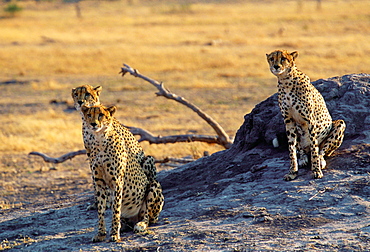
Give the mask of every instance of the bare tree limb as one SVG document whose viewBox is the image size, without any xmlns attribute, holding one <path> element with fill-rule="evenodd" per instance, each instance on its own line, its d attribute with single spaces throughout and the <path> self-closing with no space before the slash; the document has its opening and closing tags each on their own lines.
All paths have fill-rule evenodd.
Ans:
<svg viewBox="0 0 370 252">
<path fill-rule="evenodd" d="M 160 91 L 156 93 L 159 96 L 164 96 L 165 98 L 174 100 L 193 110 L 213 128 L 217 134 L 217 136 L 198 135 L 190 134 L 166 136 L 155 136 L 150 132 L 140 128 L 125 126 L 135 135 L 139 135 L 140 137 L 139 142 L 146 141 L 157 144 L 166 143 L 188 142 L 197 141 L 211 143 L 215 143 L 223 146 L 226 148 L 230 148 L 232 141 L 231 139 L 220 125 L 211 117 L 196 106 L 188 101 L 184 98 L 173 93 L 163 86 L 164 84 L 140 74 L 137 70 L 125 64 L 120 73 L 124 76 L 127 73 L 140 78 L 152 84 Z M 50 157 L 48 155 L 38 152 L 31 152 L 28 154 L 42 157 L 45 162 L 57 164 L 73 158 L 78 155 L 85 155 L 87 150 L 78 150 L 80 151 L 70 152 L 61 156 L 56 158 Z M 156 163 L 166 163 L 171 162 L 182 163 L 186 163 L 194 161 L 194 159 L 181 159 L 168 157 L 161 160 L 156 160 Z"/>
<path fill-rule="evenodd" d="M 123 68 L 122 66 L 121 73 L 123 77 L 126 73 L 129 73 L 135 77 L 138 77 L 148 82 L 153 85 L 160 91 L 155 94 L 163 97 L 174 100 L 182 104 L 191 109 L 196 113 L 203 119 L 214 129 L 217 134 L 217 143 L 223 146 L 228 149 L 232 144 L 232 140 L 220 125 L 211 117 L 195 105 L 186 100 L 186 99 L 171 92 L 166 88 L 165 89 L 164 84 L 157 81 L 141 74 L 136 70 L 125 64 Z"/>
<path fill-rule="evenodd" d="M 48 156 L 48 155 L 38 152 L 30 152 L 29 155 L 34 155 L 39 156 L 43 158 L 45 162 L 50 163 L 55 163 L 53 164 L 61 163 L 65 161 L 73 158 L 78 155 L 81 155 L 86 154 L 86 150 L 78 150 L 80 151 L 70 152 L 61 156 L 57 158 L 53 158 Z"/>
<path fill-rule="evenodd" d="M 151 144 L 164 144 L 168 143 L 189 142 L 199 141 L 202 142 L 219 144 L 219 140 L 218 140 L 217 136 L 198 135 L 190 134 L 181 135 L 161 136 L 155 136 L 150 132 L 146 130 L 139 128 L 135 127 L 125 126 L 127 128 L 131 131 L 132 134 L 141 136 L 140 137 L 139 142 L 147 141 Z"/>
<path fill-rule="evenodd" d="M 62 163 L 75 157 L 79 155 L 84 155 L 86 154 L 86 150 L 78 150 L 80 151 L 70 152 L 65 154 L 59 157 L 55 158 L 49 156 L 43 153 L 37 152 L 30 152 L 29 155 L 33 155 L 42 157 L 45 162 L 55 164 Z M 167 163 L 171 162 L 180 163 L 187 163 L 195 161 L 195 159 L 189 158 L 179 158 L 165 157 L 167 158 L 155 160 L 155 163 Z"/>
<path fill-rule="evenodd" d="M 166 157 L 166 158 L 158 160 L 156 160 L 156 163 L 167 163 L 172 162 L 185 164 L 183 163 L 189 163 L 195 161 L 195 159 L 189 158 L 176 158 Z"/>
</svg>

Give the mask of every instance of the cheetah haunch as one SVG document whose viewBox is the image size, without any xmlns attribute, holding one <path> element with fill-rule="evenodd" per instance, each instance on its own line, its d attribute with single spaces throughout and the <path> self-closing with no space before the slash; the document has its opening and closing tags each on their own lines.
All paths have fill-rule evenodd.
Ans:
<svg viewBox="0 0 370 252">
<path fill-rule="evenodd" d="M 266 55 L 270 67 L 270 71 L 278 78 L 278 99 L 279 105 L 285 124 L 290 156 L 290 168 L 289 173 L 284 176 L 285 180 L 291 180 L 295 179 L 298 173 L 298 165 L 303 166 L 308 164 L 308 154 L 310 157 L 311 167 L 313 174 L 313 178 L 323 178 L 322 170 L 327 165 L 324 156 L 330 156 L 342 143 L 346 126 L 344 120 L 339 120 L 333 121 L 326 106 L 324 99 L 317 89 L 311 83 L 309 77 L 297 69 L 295 64 L 295 60 L 298 56 L 298 52 L 289 53 L 284 50 L 276 50 L 271 53 Z M 299 156 L 299 161 L 297 158 L 297 151 Z"/>
<path fill-rule="evenodd" d="M 154 165 L 154 159 L 150 158 L 144 158 L 137 153 L 143 153 L 139 144 L 131 132 L 116 120 L 113 116 L 116 110 L 114 106 L 107 108 L 101 105 L 91 106 L 92 107 L 82 106 L 81 108 L 85 125 L 93 132 L 95 140 L 91 146 L 90 164 L 91 168 L 97 204 L 99 224 L 98 225 L 98 233 L 93 239 L 94 242 L 104 241 L 106 237 L 106 231 L 104 215 L 106 208 L 107 198 L 113 194 L 112 214 L 112 225 L 110 235 L 110 241 L 120 241 L 121 216 L 126 224 L 130 225 L 134 225 L 134 232 L 144 232 L 149 224 L 157 222 L 158 218 L 163 206 L 164 200 L 160 184 L 156 180 L 156 175 L 155 170 L 144 170 L 142 165 Z"/>
</svg>

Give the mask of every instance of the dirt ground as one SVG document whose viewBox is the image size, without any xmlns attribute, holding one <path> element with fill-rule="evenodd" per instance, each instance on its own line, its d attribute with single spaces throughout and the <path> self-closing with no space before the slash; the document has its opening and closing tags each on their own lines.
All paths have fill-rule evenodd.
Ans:
<svg viewBox="0 0 370 252">
<path fill-rule="evenodd" d="M 298 178 L 291 182 L 282 181 L 282 177 L 289 162 L 286 153 L 270 149 L 270 157 L 261 162 L 261 157 L 255 158 L 260 150 L 256 149 L 247 154 L 249 160 L 257 163 L 252 167 L 241 163 L 222 171 L 215 171 L 211 174 L 205 164 L 223 154 L 218 153 L 185 166 L 159 173 L 159 179 L 163 186 L 166 202 L 158 224 L 151 226 L 147 234 L 139 235 L 129 232 L 122 233 L 122 243 L 92 243 L 91 239 L 94 235 L 97 222 L 97 212 L 86 209 L 94 198 L 89 179 L 81 180 L 74 180 L 66 174 L 64 179 L 52 174 L 61 171 L 52 169 L 31 175 L 35 185 L 21 185 L 25 189 L 14 195 L 22 205 L 0 210 L 0 237 L 2 249 L 35 251 L 195 251 L 368 251 L 370 243 L 369 191 L 369 145 L 357 145 L 338 151 L 336 155 L 329 160 L 329 168 L 325 171 L 323 180 L 312 180 L 309 170 L 303 170 Z M 21 174 L 8 174 L 5 179 L 23 180 Z"/>
</svg>

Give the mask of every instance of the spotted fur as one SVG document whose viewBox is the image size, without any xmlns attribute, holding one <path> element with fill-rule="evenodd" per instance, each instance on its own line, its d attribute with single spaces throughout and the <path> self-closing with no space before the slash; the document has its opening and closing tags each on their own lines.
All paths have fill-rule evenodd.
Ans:
<svg viewBox="0 0 370 252">
<path fill-rule="evenodd" d="M 111 192 L 113 196 L 112 212 L 113 212 L 110 236 L 111 241 L 120 241 L 121 217 L 125 223 L 133 224 L 135 232 L 144 232 L 149 224 L 156 222 L 164 204 L 164 199 L 161 187 L 157 181 L 155 175 L 155 171 L 147 175 L 142 166 L 153 159 L 144 155 L 141 147 L 131 132 L 120 123 L 113 116 L 116 110 L 114 106 L 108 108 L 100 105 L 90 107 L 82 106 L 81 109 L 86 126 L 93 132 L 95 139 L 92 145 L 90 165 L 91 167 L 97 203 L 99 223 L 98 228 L 98 233 L 93 239 L 94 242 L 103 241 L 106 236 L 106 231 L 104 215 L 105 212 L 107 199 Z"/>
<path fill-rule="evenodd" d="M 313 178 L 323 178 L 322 170 L 327 165 L 324 156 L 330 156 L 342 143 L 346 126 L 344 120 L 339 120 L 333 121 L 326 106 L 325 100 L 315 87 L 311 83 L 309 77 L 296 68 L 295 60 L 298 56 L 298 52 L 289 53 L 284 50 L 276 50 L 271 53 L 266 55 L 270 67 L 270 71 L 278 78 L 278 100 L 281 112 L 285 123 L 290 155 L 290 168 L 289 173 L 284 176 L 285 180 L 294 180 L 298 174 L 298 165 L 306 165 L 308 162 L 308 154 L 310 157 L 311 167 L 313 174 Z M 297 158 L 297 151 L 299 155 L 299 161 Z"/>
</svg>

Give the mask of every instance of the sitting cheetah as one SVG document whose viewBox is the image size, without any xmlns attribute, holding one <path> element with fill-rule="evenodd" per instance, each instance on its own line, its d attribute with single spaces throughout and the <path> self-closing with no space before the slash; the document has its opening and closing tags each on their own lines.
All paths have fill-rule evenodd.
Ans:
<svg viewBox="0 0 370 252">
<path fill-rule="evenodd" d="M 102 89 L 101 85 L 94 88 L 92 86 L 88 85 L 83 85 L 72 89 L 72 96 L 76 110 L 80 112 L 82 117 L 83 117 L 83 115 L 81 111 L 81 107 L 83 106 L 87 106 L 89 107 L 95 105 L 100 105 L 100 102 L 99 97 Z M 90 157 L 91 144 L 95 141 L 94 136 L 87 126 L 86 125 L 84 120 L 82 126 L 82 131 L 84 144 L 87 154 L 88 157 Z"/>
<path fill-rule="evenodd" d="M 137 153 L 142 153 L 142 149 L 132 133 L 116 120 L 113 116 L 116 110 L 114 106 L 107 108 L 101 105 L 91 106 L 92 107 L 82 106 L 81 109 L 85 125 L 93 132 L 95 139 L 91 147 L 91 156 L 90 163 L 97 202 L 99 223 L 98 228 L 98 233 L 93 239 L 94 242 L 103 241 L 106 236 L 106 230 L 104 216 L 106 205 L 106 201 L 110 191 L 114 197 L 112 209 L 113 214 L 111 231 L 110 236 L 110 241 L 120 241 L 121 216 L 126 223 L 134 224 L 134 232 L 142 232 L 146 230 L 149 223 L 155 223 L 162 209 L 164 202 L 161 186 L 156 180 L 154 171 L 146 173 L 139 162 L 146 162 L 142 157 L 138 159 Z M 149 162 L 154 161 L 149 156 Z M 126 144 L 130 142 L 131 145 Z"/>
<path fill-rule="evenodd" d="M 100 105 L 100 99 L 99 97 L 102 90 L 102 86 L 93 87 L 89 85 L 83 85 L 72 89 L 71 95 L 74 101 L 74 105 L 76 110 L 80 112 L 82 117 L 81 106 L 87 106 Z M 138 160 L 143 168 L 145 173 L 148 177 L 155 178 L 156 174 L 155 159 L 151 156 L 145 156 L 144 152 L 141 147 L 136 149 L 137 143 L 131 139 L 125 139 L 128 146 L 130 146 L 130 149 L 137 151 L 136 155 Z M 91 151 L 91 146 L 95 139 L 93 132 L 89 129 L 84 120 L 82 126 L 82 131 L 84 146 L 86 150 L 88 158 L 90 159 Z M 97 208 L 95 203 L 87 209 L 93 209 Z"/>
<path fill-rule="evenodd" d="M 339 120 L 333 121 L 322 96 L 314 86 L 310 82 L 309 77 L 297 69 L 295 64 L 295 60 L 298 56 L 298 52 L 289 53 L 284 50 L 277 50 L 269 54 L 266 54 L 271 71 L 278 79 L 278 100 L 281 112 L 284 119 L 288 141 L 290 156 L 290 168 L 289 173 L 284 176 L 285 180 L 291 180 L 295 179 L 298 173 L 298 165 L 305 165 L 308 161 L 307 155 L 310 155 L 311 167 L 313 174 L 313 178 L 323 178 L 322 170 L 327 166 L 323 156 L 330 156 L 342 143 L 346 126 L 344 120 Z M 299 163 L 297 159 L 297 150 L 300 157 Z"/>
</svg>

